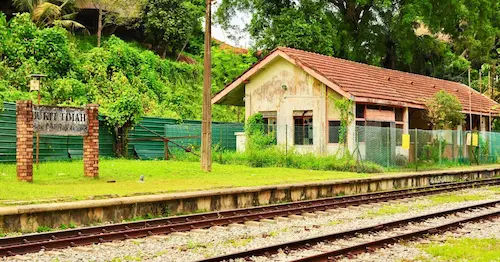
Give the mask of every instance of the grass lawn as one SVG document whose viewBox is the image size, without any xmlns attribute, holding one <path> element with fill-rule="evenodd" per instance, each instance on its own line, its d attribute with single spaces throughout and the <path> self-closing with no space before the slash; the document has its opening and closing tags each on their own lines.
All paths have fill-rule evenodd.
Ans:
<svg viewBox="0 0 500 262">
<path fill-rule="evenodd" d="M 20 203 L 9 203 L 10 200 L 39 202 L 41 200 L 51 199 L 72 200 L 87 199 L 93 196 L 106 197 L 150 193 L 201 190 L 206 189 L 282 184 L 298 182 L 354 178 L 365 178 L 377 174 L 369 174 L 333 171 L 319 171 L 285 168 L 252 168 L 247 166 L 214 164 L 212 173 L 205 173 L 200 170 L 200 164 L 196 162 L 170 161 L 147 161 L 118 159 L 120 160 L 100 160 L 100 175 L 99 179 L 87 178 L 83 176 L 83 165 L 82 161 L 64 162 L 41 162 L 38 171 L 34 165 L 34 183 L 29 183 L 16 181 L 16 164 L 0 164 L 0 205 L 15 204 Z M 142 174 L 146 177 L 144 183 L 139 182 L 139 178 Z M 117 181 L 112 184 L 107 181 Z"/>
<path fill-rule="evenodd" d="M 421 245 L 420 248 L 432 256 L 432 260 L 422 259 L 424 261 L 475 261 L 479 262 L 500 261 L 500 239 L 485 239 L 463 238 L 457 239 L 450 239 L 443 243 L 434 243 Z"/>
</svg>

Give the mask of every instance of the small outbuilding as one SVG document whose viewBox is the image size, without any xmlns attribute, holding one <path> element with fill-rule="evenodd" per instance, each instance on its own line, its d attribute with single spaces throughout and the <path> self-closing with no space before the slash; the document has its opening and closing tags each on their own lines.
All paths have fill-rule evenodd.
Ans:
<svg viewBox="0 0 500 262">
<path fill-rule="evenodd" d="M 263 113 L 264 121 L 275 129 L 278 144 L 291 145 L 299 152 L 313 152 L 321 154 L 333 154 L 339 151 L 339 136 L 340 116 L 334 105 L 334 99 L 344 97 L 355 101 L 352 111 L 355 115 L 355 120 L 348 129 L 347 145 L 351 153 L 358 149 L 364 157 L 370 158 L 366 149 L 370 143 L 379 143 L 383 140 L 392 145 L 393 154 L 402 154 L 409 158 L 409 152 L 401 148 L 401 133 L 408 134 L 411 129 L 430 129 L 430 125 L 426 118 L 425 104 L 438 90 L 443 90 L 456 96 L 462 104 L 467 124 L 460 126 L 459 130 L 471 130 L 489 131 L 493 117 L 498 116 L 499 104 L 486 96 L 460 83 L 409 73 L 387 69 L 291 48 L 278 47 L 229 84 L 212 98 L 212 103 L 245 107 L 246 118 L 256 113 Z M 367 134 L 356 132 L 356 127 L 380 127 L 380 134 L 374 135 L 369 139 Z"/>
</svg>

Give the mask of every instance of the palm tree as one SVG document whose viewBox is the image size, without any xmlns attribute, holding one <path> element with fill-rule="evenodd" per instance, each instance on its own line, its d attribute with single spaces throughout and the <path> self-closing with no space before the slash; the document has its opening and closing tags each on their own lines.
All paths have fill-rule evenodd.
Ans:
<svg viewBox="0 0 500 262">
<path fill-rule="evenodd" d="M 30 12 L 33 22 L 40 26 L 47 26 L 58 25 L 67 28 L 72 31 L 79 29 L 85 29 L 85 26 L 71 19 L 76 14 L 74 13 L 63 14 L 63 8 L 68 4 L 74 4 L 78 1 L 86 1 L 84 0 L 71 0 L 57 1 L 59 3 L 54 3 L 56 1 L 42 0 L 13 0 L 13 4 L 18 10 L 23 11 Z"/>
</svg>

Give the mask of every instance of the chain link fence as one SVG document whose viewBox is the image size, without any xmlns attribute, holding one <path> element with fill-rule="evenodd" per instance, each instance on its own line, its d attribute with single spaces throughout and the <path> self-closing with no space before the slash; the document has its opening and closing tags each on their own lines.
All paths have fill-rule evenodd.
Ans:
<svg viewBox="0 0 500 262">
<path fill-rule="evenodd" d="M 401 128 L 374 126 L 356 126 L 355 131 L 341 129 L 340 122 L 331 121 L 326 129 L 313 128 L 312 122 L 299 125 L 264 125 L 262 129 L 270 135 L 275 137 L 275 142 L 284 154 L 297 153 L 314 153 L 320 155 L 332 155 L 338 158 L 342 156 L 344 150 L 348 149 L 350 154 L 361 163 L 365 161 L 375 163 L 385 167 L 406 167 L 418 169 L 429 165 L 440 164 L 446 165 L 454 163 L 467 164 L 479 164 L 498 163 L 500 159 L 500 132 L 449 130 L 431 130 L 411 129 L 406 131 Z M 346 134 L 346 141 L 342 141 L 342 133 Z"/>
<path fill-rule="evenodd" d="M 452 130 L 429 130 L 411 129 L 406 132 L 402 129 L 385 127 L 368 127 L 357 126 L 356 131 L 358 136 L 357 147 L 363 160 L 370 161 L 385 166 L 404 166 L 413 165 L 417 171 L 419 166 L 423 166 L 431 164 L 444 164 L 452 162 L 464 164 L 478 164 L 497 163 L 500 156 L 500 133 L 494 132 L 487 132 Z"/>
</svg>

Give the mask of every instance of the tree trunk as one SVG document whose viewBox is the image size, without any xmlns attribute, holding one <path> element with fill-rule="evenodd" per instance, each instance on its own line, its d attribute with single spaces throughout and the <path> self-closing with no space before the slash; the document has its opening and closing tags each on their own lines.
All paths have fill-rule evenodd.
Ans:
<svg viewBox="0 0 500 262">
<path fill-rule="evenodd" d="M 114 152 L 117 157 L 127 157 L 128 155 L 128 134 L 129 126 L 130 125 L 126 124 L 123 126 L 115 126 L 115 135 Z"/>
<path fill-rule="evenodd" d="M 97 47 L 100 47 L 101 43 L 102 27 L 103 27 L 102 23 L 103 13 L 102 15 L 102 10 L 99 6 L 98 11 L 98 17 L 97 34 Z"/>
<path fill-rule="evenodd" d="M 167 51 L 167 47 L 165 45 L 165 49 L 164 47 L 161 57 L 163 59 L 167 58 L 166 57 Z"/>
</svg>

